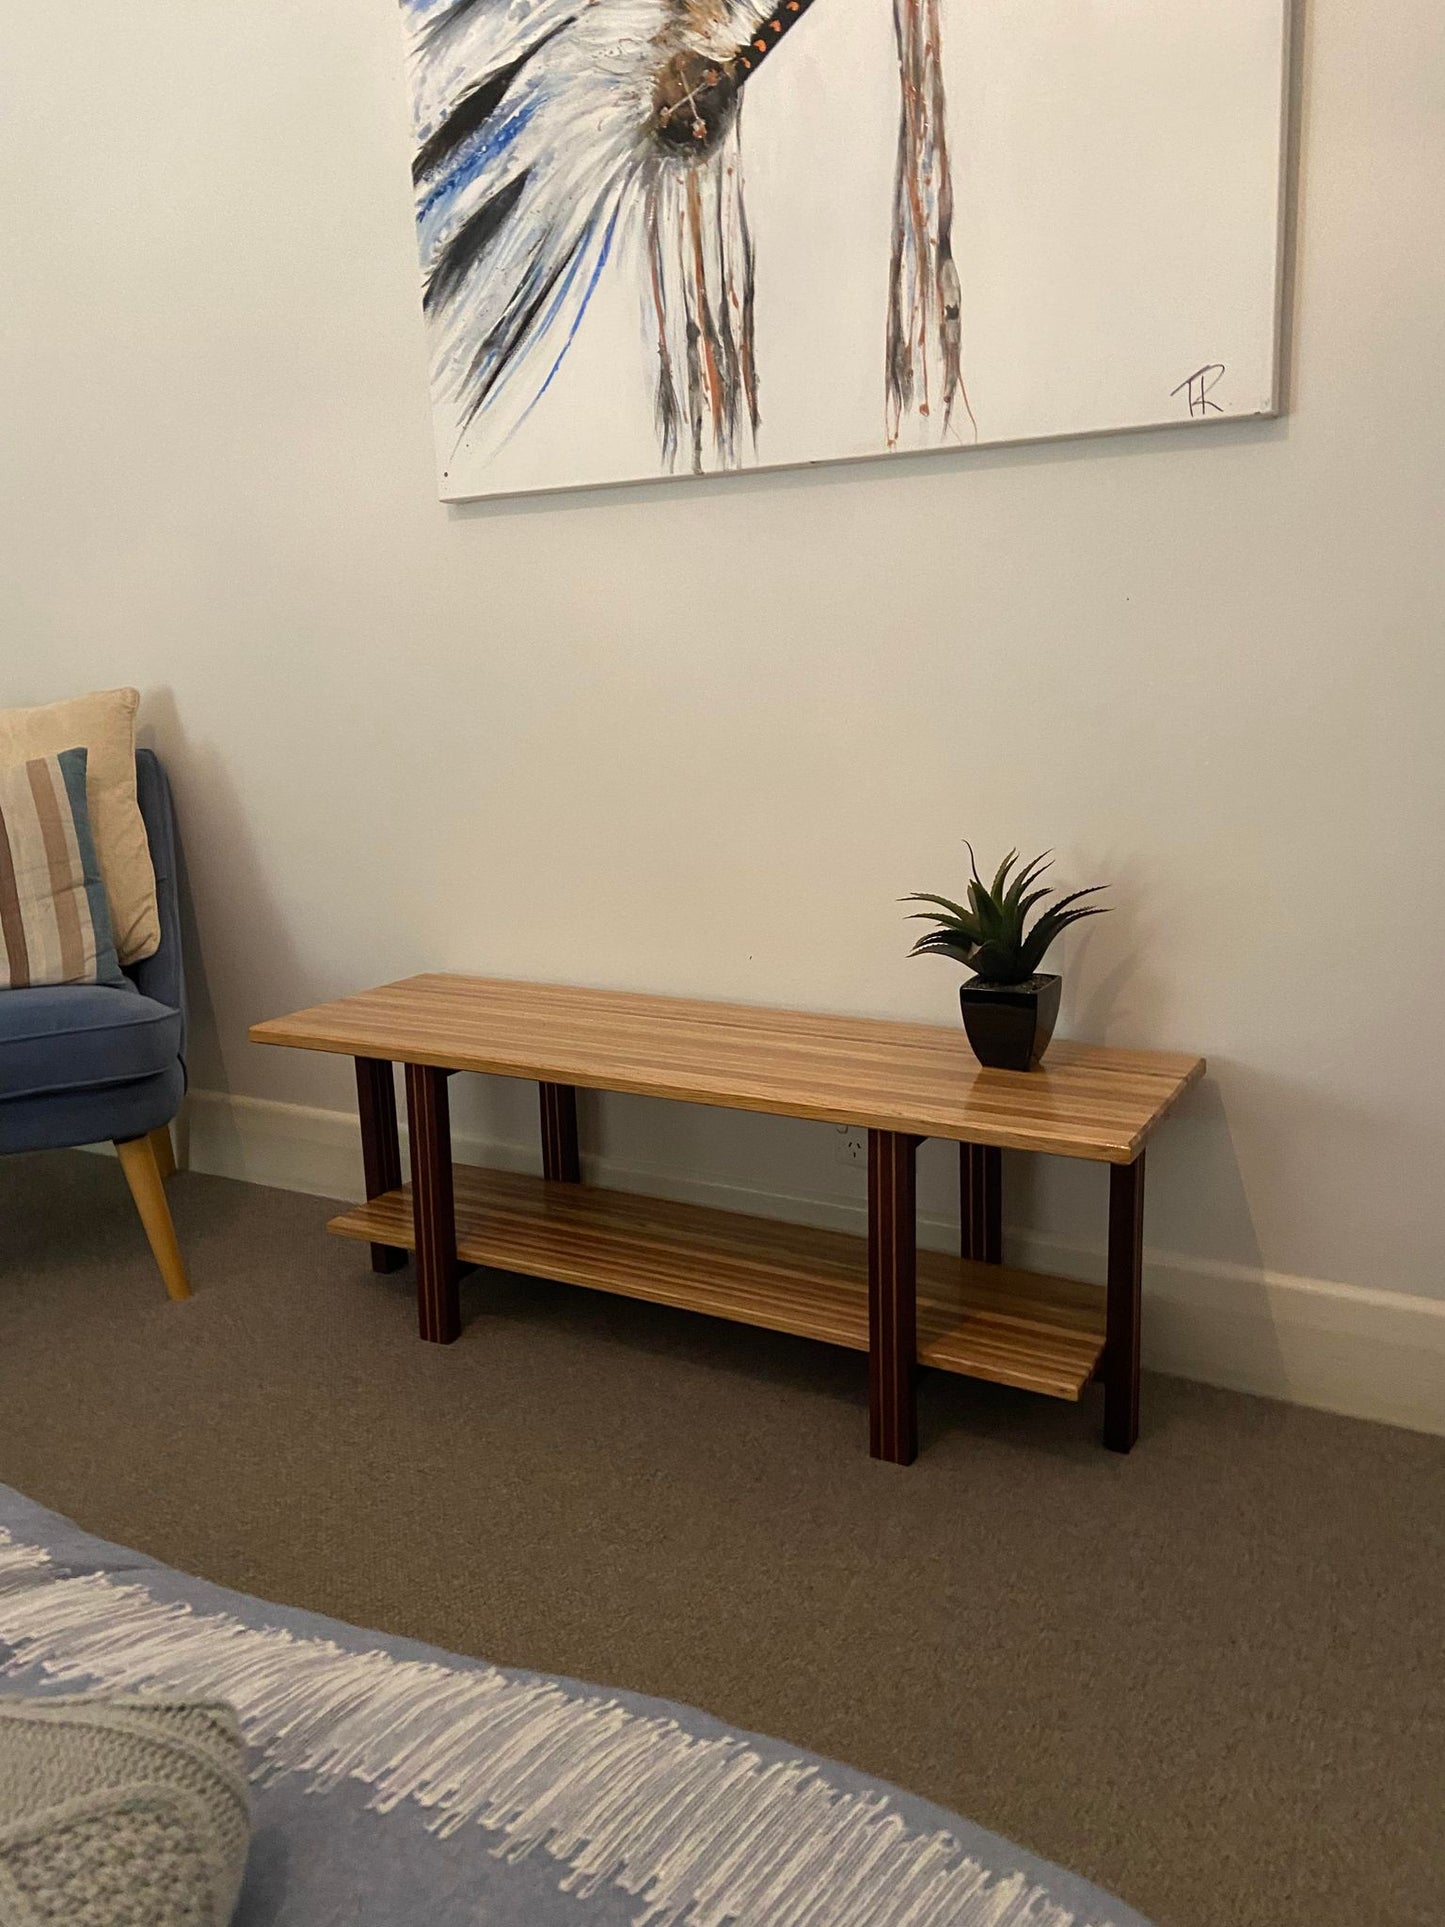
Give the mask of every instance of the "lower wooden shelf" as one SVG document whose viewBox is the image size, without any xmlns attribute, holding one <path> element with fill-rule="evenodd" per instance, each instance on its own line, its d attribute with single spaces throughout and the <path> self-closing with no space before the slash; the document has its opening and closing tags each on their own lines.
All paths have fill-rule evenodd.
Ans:
<svg viewBox="0 0 1445 1927">
<path fill-rule="evenodd" d="M 865 1351 L 868 1347 L 867 1244 L 859 1237 L 508 1172 L 458 1165 L 455 1169 L 457 1248 L 462 1261 L 676 1307 Z M 927 1366 L 1075 1400 L 1100 1361 L 1104 1340 L 1104 1294 L 1086 1284 L 920 1250 L 918 1257 L 918 1358 Z M 414 1247 L 410 1186 L 350 1209 L 329 1224 L 329 1231 L 350 1239 L 404 1248 Z"/>
</svg>

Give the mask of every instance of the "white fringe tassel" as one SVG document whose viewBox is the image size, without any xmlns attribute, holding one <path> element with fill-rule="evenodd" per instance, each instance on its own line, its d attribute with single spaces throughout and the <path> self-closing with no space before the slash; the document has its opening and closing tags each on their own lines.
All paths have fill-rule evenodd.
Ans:
<svg viewBox="0 0 1445 1927">
<path fill-rule="evenodd" d="M 235 1705 L 248 1740 L 264 1757 L 255 1777 L 264 1784 L 294 1773 L 317 1791 L 349 1778 L 374 1789 L 368 1806 L 383 1814 L 410 1800 L 430 1812 L 429 1829 L 443 1837 L 473 1823 L 500 1837 L 495 1851 L 510 1863 L 541 1848 L 564 1868 L 561 1890 L 584 1897 L 610 1884 L 644 1903 L 636 1927 L 724 1927 L 739 1921 L 766 1921 L 770 1927 L 1085 1927 L 1018 1872 L 996 1880 L 947 1833 L 913 1833 L 885 1795 L 843 1793 L 804 1761 L 765 1762 L 742 1738 L 691 1736 L 671 1718 L 641 1715 L 613 1701 L 573 1695 L 549 1680 L 396 1659 L 379 1650 L 353 1654 L 329 1640 L 249 1627 L 235 1619 L 153 1599 L 143 1588 L 98 1574 L 59 1576 L 45 1553 L 0 1533 L 0 1642 L 15 1651 L 4 1672 L 38 1666 L 59 1683 L 216 1696 Z"/>
</svg>

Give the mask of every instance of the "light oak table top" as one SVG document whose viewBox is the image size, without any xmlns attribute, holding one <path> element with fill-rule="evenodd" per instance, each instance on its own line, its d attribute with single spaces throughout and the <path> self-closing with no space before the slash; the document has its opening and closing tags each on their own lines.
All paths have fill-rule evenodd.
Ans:
<svg viewBox="0 0 1445 1927">
<path fill-rule="evenodd" d="M 541 984 L 429 973 L 255 1025 L 252 1041 L 679 1100 L 1120 1164 L 1133 1162 L 1152 1128 L 1205 1069 L 1203 1058 L 1186 1054 L 1136 1051 L 1056 1041 L 1038 1072 L 1020 1073 L 980 1068 L 960 1029 Z"/>
</svg>

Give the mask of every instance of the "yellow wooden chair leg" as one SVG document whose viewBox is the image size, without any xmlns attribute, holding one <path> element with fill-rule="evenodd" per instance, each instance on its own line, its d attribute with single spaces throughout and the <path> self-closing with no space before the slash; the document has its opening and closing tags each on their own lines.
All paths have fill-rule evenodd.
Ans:
<svg viewBox="0 0 1445 1927">
<path fill-rule="evenodd" d="M 163 1183 L 175 1175 L 177 1167 L 173 1143 L 169 1126 L 163 1124 L 150 1134 L 150 1141 L 154 1147 L 159 1175 Z"/>
<path fill-rule="evenodd" d="M 150 1247 L 171 1299 L 184 1300 L 191 1295 L 185 1268 L 179 1248 L 158 1162 L 156 1147 L 152 1136 L 116 1143 L 117 1154 L 148 1239 Z"/>
</svg>

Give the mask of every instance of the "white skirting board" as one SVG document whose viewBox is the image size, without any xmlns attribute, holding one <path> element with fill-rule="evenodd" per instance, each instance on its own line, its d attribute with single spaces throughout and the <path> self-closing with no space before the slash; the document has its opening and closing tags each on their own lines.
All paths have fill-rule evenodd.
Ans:
<svg viewBox="0 0 1445 1927">
<path fill-rule="evenodd" d="M 1445 1301 L 1201 1260 L 1150 1248 L 1146 1255 L 1143 1349 L 1145 1366 L 1196 1380 L 1412 1429 L 1445 1434 Z M 360 1195 L 360 1147 L 357 1120 L 346 1113 L 201 1091 L 188 1099 L 181 1160 L 201 1172 L 344 1200 Z M 588 1180 L 615 1188 L 851 1231 L 864 1231 L 863 1211 L 849 1203 L 765 1192 L 587 1159 Z M 1103 1252 L 1005 1229 L 1009 1260 L 1048 1272 L 1098 1280 L 1103 1276 Z M 537 1147 L 489 1143 L 457 1134 L 457 1161 L 530 1171 L 538 1167 Z M 957 1248 L 957 1225 L 922 1217 L 919 1241 L 936 1249 Z"/>
</svg>

